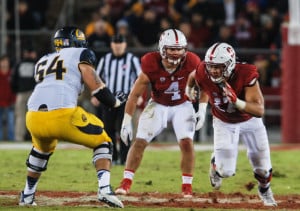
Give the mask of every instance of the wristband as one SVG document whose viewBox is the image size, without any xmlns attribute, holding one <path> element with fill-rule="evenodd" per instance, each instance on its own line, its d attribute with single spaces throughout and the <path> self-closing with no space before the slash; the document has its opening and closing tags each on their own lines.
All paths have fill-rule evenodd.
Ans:
<svg viewBox="0 0 300 211">
<path fill-rule="evenodd" d="M 117 99 L 115 97 L 107 87 L 102 87 L 93 91 L 92 94 L 94 96 L 101 102 L 105 105 L 109 107 L 117 107 Z"/>
<path fill-rule="evenodd" d="M 209 103 L 199 103 L 199 107 L 198 110 L 202 112 L 206 112 L 207 104 Z"/>
<path fill-rule="evenodd" d="M 131 123 L 132 117 L 132 116 L 127 113 L 124 113 L 123 121 L 123 125 L 124 123 L 125 125 Z"/>
<path fill-rule="evenodd" d="M 235 103 L 236 108 L 238 108 L 240 110 L 244 110 L 246 106 L 246 102 L 237 98 L 237 99 Z"/>
</svg>

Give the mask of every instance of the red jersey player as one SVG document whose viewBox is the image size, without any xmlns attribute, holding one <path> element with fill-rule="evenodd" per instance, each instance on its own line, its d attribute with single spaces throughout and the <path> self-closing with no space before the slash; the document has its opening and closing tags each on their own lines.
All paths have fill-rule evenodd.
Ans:
<svg viewBox="0 0 300 211">
<path fill-rule="evenodd" d="M 144 151 L 153 138 L 160 134 L 163 129 L 167 127 L 167 123 L 171 121 L 182 155 L 181 163 L 182 179 L 182 192 L 184 197 L 192 197 L 192 184 L 194 165 L 194 156 L 193 138 L 195 130 L 196 119 L 192 103 L 188 101 L 185 95 L 185 89 L 187 80 L 190 73 L 195 70 L 201 59 L 194 53 L 187 51 L 187 42 L 183 33 L 176 29 L 168 29 L 162 33 L 159 42 L 159 52 L 151 52 L 144 55 L 141 60 L 141 65 L 142 71 L 135 83 L 128 98 L 125 109 L 125 113 L 121 130 L 121 137 L 126 143 L 132 139 L 132 127 L 131 120 L 136 108 L 138 98 L 142 95 L 149 85 L 151 86 L 151 98 L 140 116 L 135 140 L 129 151 L 124 172 L 124 177 L 119 188 L 115 192 L 118 194 L 126 194 L 129 192 L 135 172 L 141 163 Z"/>
<path fill-rule="evenodd" d="M 255 66 L 244 63 L 237 63 L 234 49 L 226 43 L 215 43 L 206 52 L 205 59 L 190 76 L 187 84 L 186 93 L 190 98 L 194 97 L 192 93 L 194 85 L 198 85 L 200 91 L 199 110 L 196 115 L 200 120 L 197 122 L 196 129 L 200 129 L 203 124 L 205 116 L 207 102 L 209 101 L 212 109 L 214 134 L 214 151 L 211 158 L 210 171 L 210 178 L 211 184 L 215 189 L 219 189 L 223 178 L 229 177 L 235 175 L 238 152 L 239 137 L 243 140 L 247 148 L 247 154 L 253 169 L 254 175 L 258 182 L 258 193 L 265 206 L 277 206 L 270 187 L 270 183 L 272 176 L 272 169 L 267 132 L 261 117 L 264 115 L 264 99 L 261 92 L 258 80 L 259 75 Z"/>
</svg>

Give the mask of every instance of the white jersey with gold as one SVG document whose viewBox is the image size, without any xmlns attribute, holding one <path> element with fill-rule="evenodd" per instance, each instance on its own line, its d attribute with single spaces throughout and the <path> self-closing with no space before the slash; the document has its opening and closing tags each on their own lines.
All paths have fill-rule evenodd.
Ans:
<svg viewBox="0 0 300 211">
<path fill-rule="evenodd" d="M 80 71 L 78 65 L 81 61 L 81 55 L 85 48 L 66 48 L 59 51 L 44 56 L 39 60 L 35 66 L 35 79 L 37 84 L 28 102 L 28 110 L 33 111 L 38 111 L 40 107 L 45 107 L 49 110 L 53 110 L 61 108 L 71 108 L 77 106 L 78 95 L 82 92 L 84 88 L 82 79 Z"/>
</svg>

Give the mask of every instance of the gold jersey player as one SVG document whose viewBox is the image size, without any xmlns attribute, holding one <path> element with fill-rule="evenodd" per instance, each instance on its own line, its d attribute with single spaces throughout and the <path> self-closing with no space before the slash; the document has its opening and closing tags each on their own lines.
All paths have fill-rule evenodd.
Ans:
<svg viewBox="0 0 300 211">
<path fill-rule="evenodd" d="M 198 66 L 196 71 L 191 74 L 188 81 L 187 94 L 190 98 L 194 98 L 192 90 L 196 83 L 200 88 L 199 111 L 196 113 L 199 119 L 196 129 L 200 129 L 204 121 L 207 102 L 209 101 L 212 109 L 214 134 L 214 151 L 212 155 L 210 166 L 210 181 L 215 190 L 221 188 L 222 178 L 230 177 L 235 175 L 238 152 L 238 147 L 239 139 L 242 139 L 247 148 L 247 154 L 253 170 L 254 176 L 258 182 L 258 194 L 265 206 L 277 206 L 271 190 L 270 183 L 272 176 L 272 168 L 268 138 L 266 129 L 261 118 L 264 113 L 264 100 L 260 88 L 258 80 L 259 75 L 255 66 L 250 64 L 236 62 L 236 55 L 234 49 L 226 43 L 216 43 L 207 50 L 205 57 L 205 61 Z"/>
<path fill-rule="evenodd" d="M 182 156 L 180 166 L 182 174 L 182 193 L 184 197 L 192 197 L 192 185 L 194 165 L 194 157 L 193 138 L 195 131 L 195 125 L 196 121 L 194 109 L 192 103 L 188 101 L 185 95 L 185 87 L 189 75 L 197 66 L 201 59 L 194 53 L 187 51 L 187 42 L 183 33 L 176 29 L 169 29 L 163 32 L 159 40 L 159 52 L 150 52 L 144 55 L 141 60 L 141 65 L 142 71 L 138 77 L 129 95 L 128 101 L 126 103 L 124 116 L 121 131 L 122 140 L 126 142 L 128 139 L 132 140 L 132 127 L 131 120 L 135 110 L 138 99 L 143 94 L 147 87 L 151 86 L 151 98 L 142 113 L 139 119 L 136 138 L 128 153 L 123 179 L 120 186 L 116 191 L 116 194 L 127 194 L 130 190 L 134 175 L 141 162 L 144 151 L 153 138 L 160 134 L 163 129 L 167 127 L 168 121 L 172 124 Z"/>
<path fill-rule="evenodd" d="M 26 163 L 28 171 L 24 190 L 21 192 L 19 205 L 36 205 L 35 199 L 35 195 L 39 178 L 42 173 L 47 169 L 49 159 L 55 150 L 59 139 L 61 140 L 85 146 L 89 148 L 93 149 L 93 163 L 97 172 L 98 184 L 98 200 L 113 207 L 123 207 L 122 203 L 114 194 L 110 185 L 110 168 L 112 156 L 111 143 L 111 139 L 105 131 L 102 121 L 92 114 L 88 113 L 82 108 L 77 105 L 78 96 L 83 92 L 84 83 L 89 88 L 93 96 L 106 105 L 113 107 L 117 107 L 125 101 L 124 95 L 121 93 L 115 97 L 97 75 L 94 68 L 96 60 L 95 54 L 90 50 L 86 48 L 87 45 L 85 36 L 83 32 L 75 27 L 64 27 L 56 32 L 54 36 L 54 45 L 57 51 L 41 57 L 35 66 L 35 79 L 37 84 L 28 102 L 28 111 L 26 115 L 26 125 L 32 137 L 32 142 L 33 146 L 30 152 Z"/>
</svg>

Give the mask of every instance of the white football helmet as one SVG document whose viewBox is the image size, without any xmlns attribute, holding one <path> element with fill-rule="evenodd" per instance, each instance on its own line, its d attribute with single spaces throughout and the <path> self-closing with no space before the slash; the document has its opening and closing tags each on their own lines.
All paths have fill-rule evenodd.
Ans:
<svg viewBox="0 0 300 211">
<path fill-rule="evenodd" d="M 159 46 L 158 46 L 160 54 L 161 55 L 163 59 L 167 59 L 169 63 L 177 64 L 185 57 L 186 53 L 187 45 L 187 41 L 185 35 L 180 30 L 174 29 L 167 29 L 169 30 L 165 30 L 161 35 L 159 41 Z M 184 50 L 182 54 L 174 56 L 175 55 L 168 55 L 166 51 L 167 48 L 171 48 L 182 49 Z"/>
<path fill-rule="evenodd" d="M 223 81 L 225 77 L 226 78 L 229 78 L 236 65 L 236 56 L 235 51 L 232 46 L 226 43 L 216 43 L 210 47 L 207 51 L 205 57 L 205 62 L 207 71 L 209 72 L 211 66 L 216 65 L 224 65 L 224 69 L 222 74 L 219 78 L 215 78 L 211 76 L 210 75 L 211 80 L 215 83 L 219 83 Z"/>
</svg>

